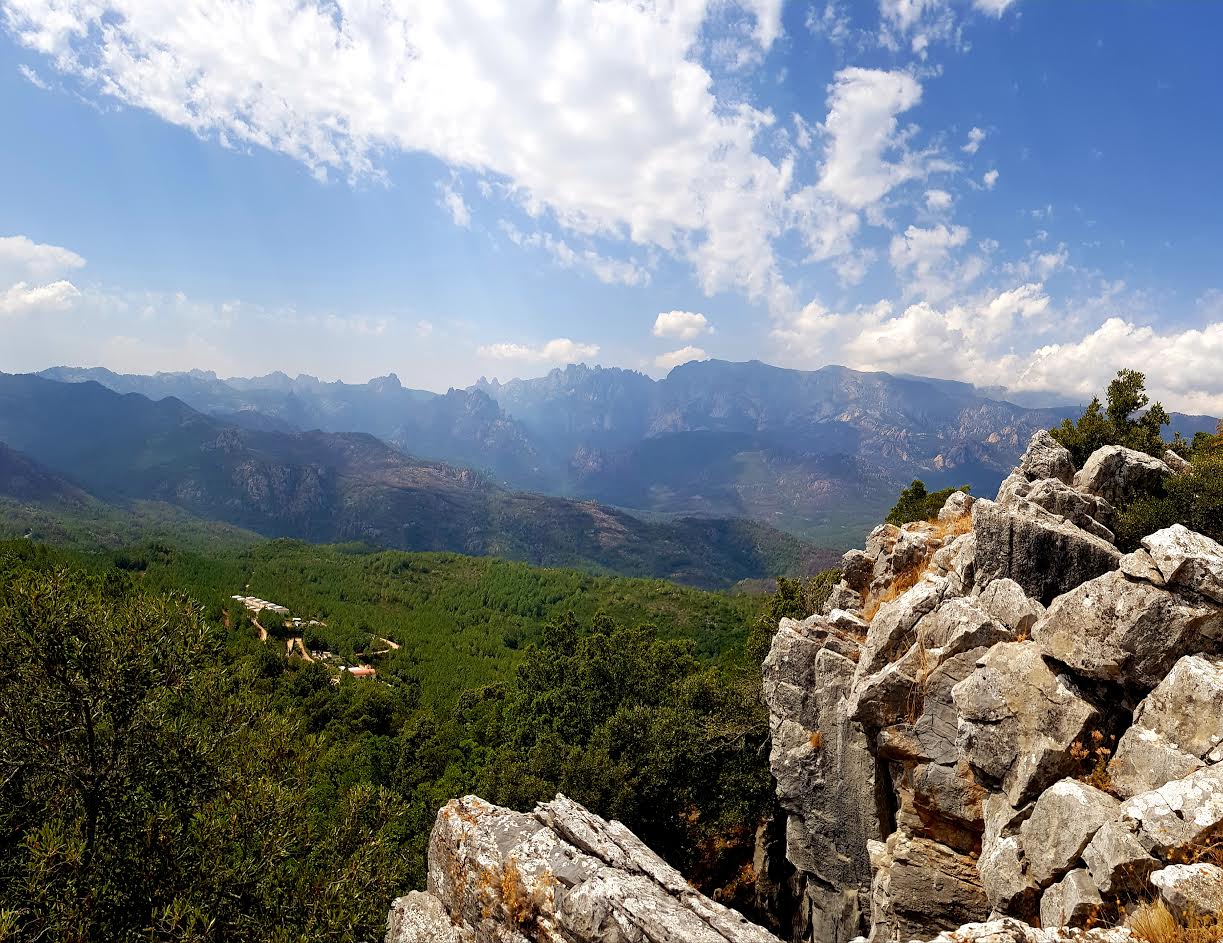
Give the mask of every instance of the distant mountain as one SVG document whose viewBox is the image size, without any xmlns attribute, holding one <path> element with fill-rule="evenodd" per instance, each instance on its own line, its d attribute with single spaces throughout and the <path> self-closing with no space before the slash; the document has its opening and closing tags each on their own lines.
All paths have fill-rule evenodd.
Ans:
<svg viewBox="0 0 1223 943">
<path fill-rule="evenodd" d="M 60 476 L 0 441 L 0 496 L 22 502 L 80 505 L 92 500 L 86 493 Z"/>
<path fill-rule="evenodd" d="M 1033 431 L 1079 414 L 1082 408 L 1040 393 L 1024 406 L 1006 400 L 1003 389 L 983 390 L 962 382 L 826 367 L 813 371 L 782 369 L 758 362 L 705 361 L 685 364 L 660 381 L 631 370 L 571 365 L 538 378 L 505 382 L 483 380 L 467 389 L 435 394 L 404 388 L 393 374 L 364 384 L 324 383 L 306 376 L 223 380 L 204 372 L 123 377 L 106 371 L 56 368 L 43 374 L 59 380 L 95 380 L 119 392 L 139 392 L 156 399 L 174 395 L 196 409 L 250 430 L 287 431 L 368 432 L 412 456 L 470 466 L 511 487 L 606 503 L 648 515 L 750 518 L 829 546 L 855 544 L 891 504 L 899 488 L 918 476 L 932 486 L 970 484 L 980 493 L 991 492 L 1017 460 Z M 1173 431 L 1213 430 L 1214 419 L 1173 415 Z"/>
<path fill-rule="evenodd" d="M 695 519 L 649 522 L 609 507 L 509 491 L 468 469 L 410 458 L 366 433 L 257 431 L 232 425 L 198 412 L 172 396 L 156 401 L 137 393 L 119 394 L 93 381 L 61 383 L 34 376 L 0 375 L 0 438 L 52 469 L 70 475 L 95 496 L 109 501 L 158 500 L 202 518 L 217 520 L 272 536 L 290 536 L 318 542 L 357 541 L 406 550 L 443 550 L 500 556 L 547 566 L 573 565 L 630 575 L 663 577 L 700 586 L 729 586 L 743 579 L 812 571 L 833 562 L 832 556 L 774 529 L 749 521 Z"/>
</svg>

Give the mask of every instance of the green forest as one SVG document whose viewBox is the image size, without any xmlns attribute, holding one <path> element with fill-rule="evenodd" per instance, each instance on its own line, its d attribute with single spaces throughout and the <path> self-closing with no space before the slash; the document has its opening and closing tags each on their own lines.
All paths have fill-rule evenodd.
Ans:
<svg viewBox="0 0 1223 943">
<path fill-rule="evenodd" d="M 775 597 L 702 592 L 659 581 L 593 576 L 490 559 L 274 541 L 201 553 L 157 541 L 122 550 L 89 551 L 13 539 L 0 545 L 0 831 L 0 939 L 113 940 L 364 940 L 380 938 L 391 899 L 425 883 L 425 847 L 437 808 L 453 796 L 476 792 L 492 801 L 525 809 L 559 790 L 627 824 L 706 889 L 733 902 L 736 876 L 750 860 L 753 830 L 772 804 L 759 667 L 778 614 L 799 614 L 831 581 L 782 582 Z M 275 601 L 306 621 L 306 648 L 335 652 L 331 666 L 286 654 L 284 626 L 274 625 L 266 643 L 235 593 Z M 335 661 L 375 666 L 377 678 L 356 678 L 334 670 Z"/>
</svg>

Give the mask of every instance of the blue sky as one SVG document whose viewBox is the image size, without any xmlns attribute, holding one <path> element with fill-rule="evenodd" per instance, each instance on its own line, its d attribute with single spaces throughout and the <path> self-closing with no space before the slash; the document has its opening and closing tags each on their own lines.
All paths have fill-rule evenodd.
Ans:
<svg viewBox="0 0 1223 943">
<path fill-rule="evenodd" d="M 315 0 L 0 0 L 0 370 L 34 370 L 60 362 L 142 372 L 198 367 L 229 375 L 283 370 L 358 381 L 394 370 L 405 384 L 439 390 L 484 376 L 531 376 L 574 359 L 664 373 L 673 364 L 709 356 L 812 368 L 832 362 L 1033 390 L 1090 394 L 1121 365 L 1145 368 L 1154 391 L 1178 408 L 1223 413 L 1223 69 L 1216 51 L 1223 6 L 1207 3 L 1063 3 L 1009 0 L 543 2 Z"/>
</svg>

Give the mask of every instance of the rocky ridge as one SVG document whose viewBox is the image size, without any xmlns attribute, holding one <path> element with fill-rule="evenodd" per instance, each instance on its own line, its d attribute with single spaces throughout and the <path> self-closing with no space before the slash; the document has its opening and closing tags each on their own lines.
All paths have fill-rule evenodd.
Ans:
<svg viewBox="0 0 1223 943">
<path fill-rule="evenodd" d="M 1191 861 L 1223 824 L 1223 546 L 1178 525 L 1149 535 L 1134 553 L 1121 554 L 1109 529 L 1116 506 L 1164 477 L 1183 472 L 1187 463 L 1173 454 L 1165 461 L 1120 447 L 1101 448 L 1078 470 L 1065 449 L 1041 431 L 992 502 L 954 494 L 936 522 L 881 526 L 843 560 L 843 576 L 823 611 L 802 621 L 783 619 L 764 665 L 764 692 L 772 720 L 771 764 L 787 820 L 786 856 L 800 876 L 804 901 L 796 938 L 824 941 L 925 939 L 991 918 L 1015 918 L 1024 926 L 1073 927 L 1116 915 L 1118 902 L 1159 896 L 1173 909 L 1218 912 L 1223 889 L 1215 864 Z"/>
<path fill-rule="evenodd" d="M 1223 867 L 1198 852 L 1223 836 L 1223 546 L 1177 525 L 1147 536 L 1136 551 L 1123 554 L 1112 541 L 1113 508 L 1161 477 L 1184 472 L 1184 461 L 1170 454 L 1165 462 L 1120 447 L 1098 451 L 1080 470 L 1048 433 L 1038 433 L 993 502 L 953 494 L 936 521 L 875 528 L 864 549 L 845 554 L 841 578 L 822 611 L 803 620 L 782 619 L 762 671 L 771 729 L 771 765 L 785 818 L 785 852 L 801 904 L 790 939 L 836 943 L 931 939 L 937 943 L 1131 943 L 1138 938 L 1117 924 L 1122 903 L 1159 899 L 1175 914 L 1223 915 Z M 628 830 L 561 796 L 529 813 L 513 812 L 467 796 L 440 811 L 430 842 L 428 888 L 394 902 L 386 943 L 681 943 L 774 943 L 778 938 L 699 893 Z"/>
</svg>

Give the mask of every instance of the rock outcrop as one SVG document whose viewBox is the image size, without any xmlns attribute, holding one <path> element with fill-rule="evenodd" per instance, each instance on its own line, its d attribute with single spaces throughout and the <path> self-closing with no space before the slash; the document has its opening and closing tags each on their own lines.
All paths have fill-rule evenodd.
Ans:
<svg viewBox="0 0 1223 943">
<path fill-rule="evenodd" d="M 782 619 L 763 665 L 763 694 L 770 718 L 770 763 L 784 820 L 784 854 L 793 871 L 786 884 L 802 901 L 788 937 L 796 943 L 884 943 L 932 938 L 938 943 L 1137 943 L 1130 930 L 1097 928 L 1118 916 L 1123 903 L 1159 899 L 1176 914 L 1223 912 L 1223 868 L 1197 854 L 1223 836 L 1223 546 L 1178 525 L 1149 535 L 1124 556 L 1113 543 L 1114 509 L 1183 468 L 1121 447 L 1101 449 L 1080 470 L 1053 437 L 1039 432 L 994 501 L 954 494 L 934 521 L 876 527 L 864 548 L 844 554 L 841 580 L 820 612 L 802 620 Z M 513 812 L 467 796 L 440 811 L 430 841 L 428 888 L 394 902 L 386 943 L 780 943 L 774 935 L 699 893 L 629 831 L 560 796 L 528 813 Z"/>
<path fill-rule="evenodd" d="M 1039 433 L 995 500 L 953 498 L 935 521 L 876 528 L 864 549 L 845 554 L 843 578 L 823 615 L 782 623 L 764 670 L 774 738 L 772 764 L 782 806 L 791 815 L 787 856 L 807 885 L 804 939 L 842 943 L 862 934 L 872 943 L 922 938 L 980 940 L 1131 939 L 1127 930 L 1070 931 L 1117 911 L 1118 902 L 1162 897 L 1171 908 L 1211 899 L 1214 870 L 1184 863 L 1223 829 L 1223 546 L 1180 525 L 1148 535 L 1136 552 L 1121 554 L 1110 530 L 1118 507 L 1182 469 L 1143 453 L 1112 447 L 1095 452 L 1080 471 L 1053 437 Z M 818 762 L 803 738 L 820 731 Z"/>
<path fill-rule="evenodd" d="M 414 892 L 395 901 L 388 919 L 387 943 L 680 943 L 780 943 L 779 939 L 728 908 L 696 892 L 675 869 L 663 861 L 621 824 L 604 820 L 561 795 L 528 813 L 513 812 L 471 796 L 451 801 L 439 812 L 429 843 L 428 893 Z"/>
</svg>

